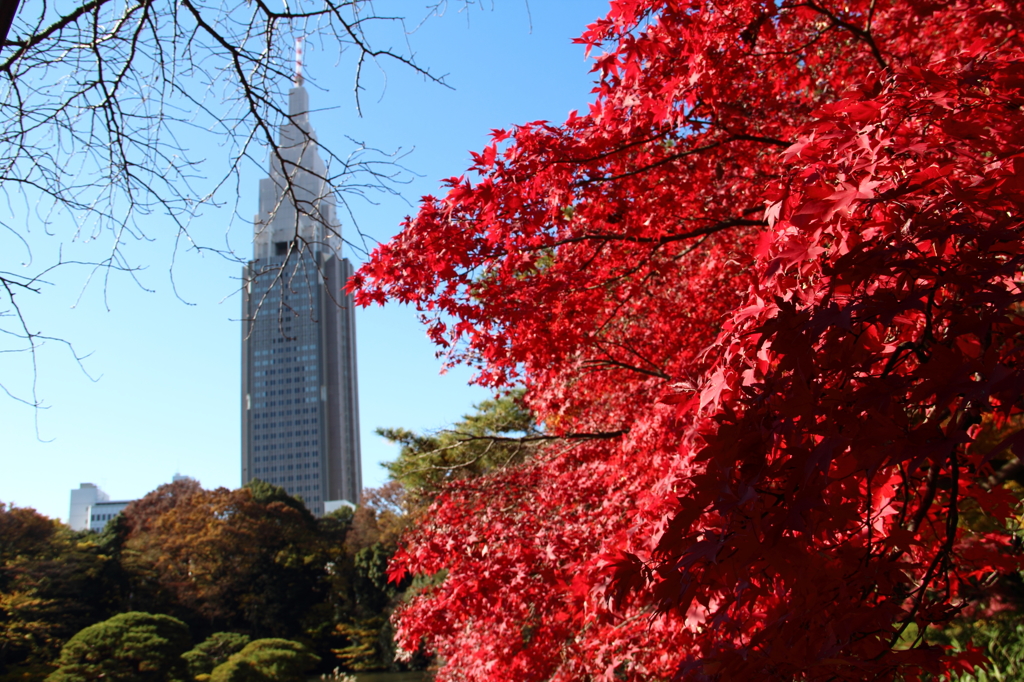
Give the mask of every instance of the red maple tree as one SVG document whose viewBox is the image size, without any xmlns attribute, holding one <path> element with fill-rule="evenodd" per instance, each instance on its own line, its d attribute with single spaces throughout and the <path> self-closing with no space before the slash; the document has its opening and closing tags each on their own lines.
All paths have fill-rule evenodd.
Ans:
<svg viewBox="0 0 1024 682">
<path fill-rule="evenodd" d="M 466 176 L 448 179 L 444 198 L 427 197 L 398 237 L 377 249 L 350 284 L 361 304 L 398 300 L 422 310 L 433 339 L 455 359 L 477 366 L 479 382 L 500 390 L 520 382 L 552 442 L 528 464 L 451 485 L 406 540 L 392 570 L 446 576 L 401 613 L 400 636 L 408 649 L 423 641 L 446 661 L 441 680 L 904 680 L 972 665 L 979 657 L 929 648 L 918 634 L 955 616 L 967 589 L 1020 564 L 1007 526 L 1019 502 L 1002 484 L 1022 435 L 1024 329 L 1022 223 L 1024 196 L 1024 14 L 1016 2 L 914 0 L 614 0 L 607 15 L 581 36 L 599 77 L 594 103 L 559 126 L 539 121 L 495 133 Z M 988 519 L 982 531 L 962 521 L 967 509 Z"/>
</svg>

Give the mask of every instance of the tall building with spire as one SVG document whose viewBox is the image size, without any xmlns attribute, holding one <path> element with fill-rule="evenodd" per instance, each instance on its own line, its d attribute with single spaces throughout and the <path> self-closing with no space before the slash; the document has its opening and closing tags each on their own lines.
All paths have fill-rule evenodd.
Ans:
<svg viewBox="0 0 1024 682">
<path fill-rule="evenodd" d="M 260 180 L 259 209 L 254 221 L 254 258 L 245 266 L 242 305 L 242 483 L 261 478 L 302 498 L 317 517 L 344 501 L 357 503 L 362 489 L 355 328 L 352 300 L 343 286 L 352 273 L 352 265 L 340 255 L 341 241 L 334 196 L 309 118 L 308 96 L 297 68 L 296 86 L 289 91 L 289 120 L 281 127 L 278 147 L 272 151 L 269 177 Z"/>
</svg>

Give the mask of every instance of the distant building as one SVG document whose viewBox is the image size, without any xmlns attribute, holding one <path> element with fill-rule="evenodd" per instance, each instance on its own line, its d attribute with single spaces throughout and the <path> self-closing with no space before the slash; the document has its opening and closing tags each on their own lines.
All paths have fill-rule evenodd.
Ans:
<svg viewBox="0 0 1024 682">
<path fill-rule="evenodd" d="M 89 530 L 99 532 L 103 530 L 108 523 L 134 500 L 126 500 L 124 501 L 114 501 L 100 502 L 89 507 Z"/>
<path fill-rule="evenodd" d="M 90 516 L 90 508 L 97 503 L 109 501 L 109 496 L 92 483 L 81 483 L 79 489 L 72 489 L 70 499 L 69 526 L 74 530 L 89 530 Z"/>
<path fill-rule="evenodd" d="M 68 524 L 73 531 L 90 530 L 98 532 L 102 531 L 106 525 L 134 500 L 126 500 L 112 501 L 106 493 L 93 483 L 81 483 L 79 488 L 71 490 L 69 520 Z M 191 478 L 177 473 L 173 476 L 172 481 L 186 480 Z"/>
<path fill-rule="evenodd" d="M 354 510 L 356 506 L 355 504 L 346 500 L 333 500 L 324 503 L 324 515 L 329 514 L 344 507 Z"/>
<path fill-rule="evenodd" d="M 81 483 L 79 489 L 72 489 L 71 494 L 69 521 L 69 526 L 74 530 L 85 530 L 102 531 L 106 524 L 125 508 L 133 500 L 111 501 L 106 493 L 92 483 Z"/>
<path fill-rule="evenodd" d="M 244 268 L 242 305 L 241 484 L 257 478 L 284 488 L 291 495 L 302 497 L 310 511 L 321 517 L 331 501 L 357 502 L 362 491 L 354 307 L 343 287 L 353 271 L 350 262 L 340 256 L 341 241 L 334 194 L 310 124 L 308 94 L 299 81 L 289 94 L 289 122 L 281 127 L 279 147 L 273 151 L 269 177 L 260 180 L 259 211 L 254 220 L 254 259 Z"/>
</svg>

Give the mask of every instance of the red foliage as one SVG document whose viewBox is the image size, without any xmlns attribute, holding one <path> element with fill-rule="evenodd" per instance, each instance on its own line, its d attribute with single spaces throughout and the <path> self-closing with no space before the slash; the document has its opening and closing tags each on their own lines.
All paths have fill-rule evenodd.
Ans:
<svg viewBox="0 0 1024 682">
<path fill-rule="evenodd" d="M 494 134 L 492 145 L 474 158 L 473 177 L 452 178 L 445 198 L 427 198 L 398 238 L 379 248 L 350 284 L 362 305 L 389 299 L 416 304 L 451 357 L 477 366 L 480 382 L 500 389 L 520 380 L 548 434 L 565 436 L 527 466 L 451 486 L 407 540 L 392 570 L 448 574 L 401 613 L 400 633 L 407 648 L 423 639 L 448 662 L 439 679 L 818 680 L 904 679 L 972 664 L 921 644 L 899 642 L 908 627 L 942 623 L 955 613 L 965 586 L 1019 565 L 1007 533 L 970 533 L 959 518 L 966 504 L 1001 523 L 1013 513 L 1013 499 L 987 484 L 992 457 L 969 447 L 984 422 L 998 429 L 1023 408 L 1022 217 L 1024 198 L 1024 14 L 1015 2 L 864 0 L 813 2 L 619 0 L 582 35 L 600 78 L 595 103 L 560 126 L 537 122 Z"/>
</svg>

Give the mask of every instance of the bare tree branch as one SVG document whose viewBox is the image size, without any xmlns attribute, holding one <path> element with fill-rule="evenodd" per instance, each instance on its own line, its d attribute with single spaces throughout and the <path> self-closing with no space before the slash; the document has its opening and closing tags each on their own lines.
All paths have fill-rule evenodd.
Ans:
<svg viewBox="0 0 1024 682">
<path fill-rule="evenodd" d="M 409 44 L 403 18 L 379 14 L 367 0 L 291 0 L 272 7 L 269 0 L 76 0 L 27 4 L 4 0 L 0 13 L 0 190 L 10 210 L 0 213 L 0 234 L 18 241 L 17 249 L 1 249 L 0 272 L 27 271 L 28 276 L 0 276 L 0 330 L 19 343 L 0 345 L 0 351 L 23 350 L 34 354 L 40 335 L 26 331 L 25 309 L 14 302 L 15 292 L 54 268 L 55 263 L 36 260 L 40 237 L 55 239 L 61 246 L 99 241 L 105 249 L 90 265 L 86 281 L 100 281 L 105 288 L 116 274 L 136 277 L 138 270 L 130 244 L 170 237 L 171 285 L 179 249 L 212 252 L 242 264 L 250 256 L 197 231 L 195 219 L 203 208 L 237 200 L 238 177 L 245 168 L 264 169 L 267 152 L 285 180 L 281 203 L 295 205 L 295 237 L 289 260 L 307 258 L 315 245 L 302 241 L 298 224 L 306 219 L 323 221 L 319 198 L 302 196 L 293 179 L 309 171 L 280 149 L 279 129 L 289 122 L 301 134 L 300 147 L 317 147 L 327 168 L 316 176 L 324 192 L 344 206 L 348 198 L 376 192 L 394 193 L 403 172 L 399 157 L 349 139 L 350 149 L 327 149 L 314 138 L 311 126 L 299 124 L 285 103 L 293 74 L 292 47 L 297 37 L 315 37 L 319 50 L 347 56 L 355 70 L 354 93 L 358 107 L 364 65 L 397 65 L 443 85 L 443 79 L 417 64 L 412 51 L 383 50 L 378 44 Z M 341 225 L 325 225 L 332 249 L 342 247 Z M 34 387 L 25 402 L 38 405 Z"/>
</svg>

